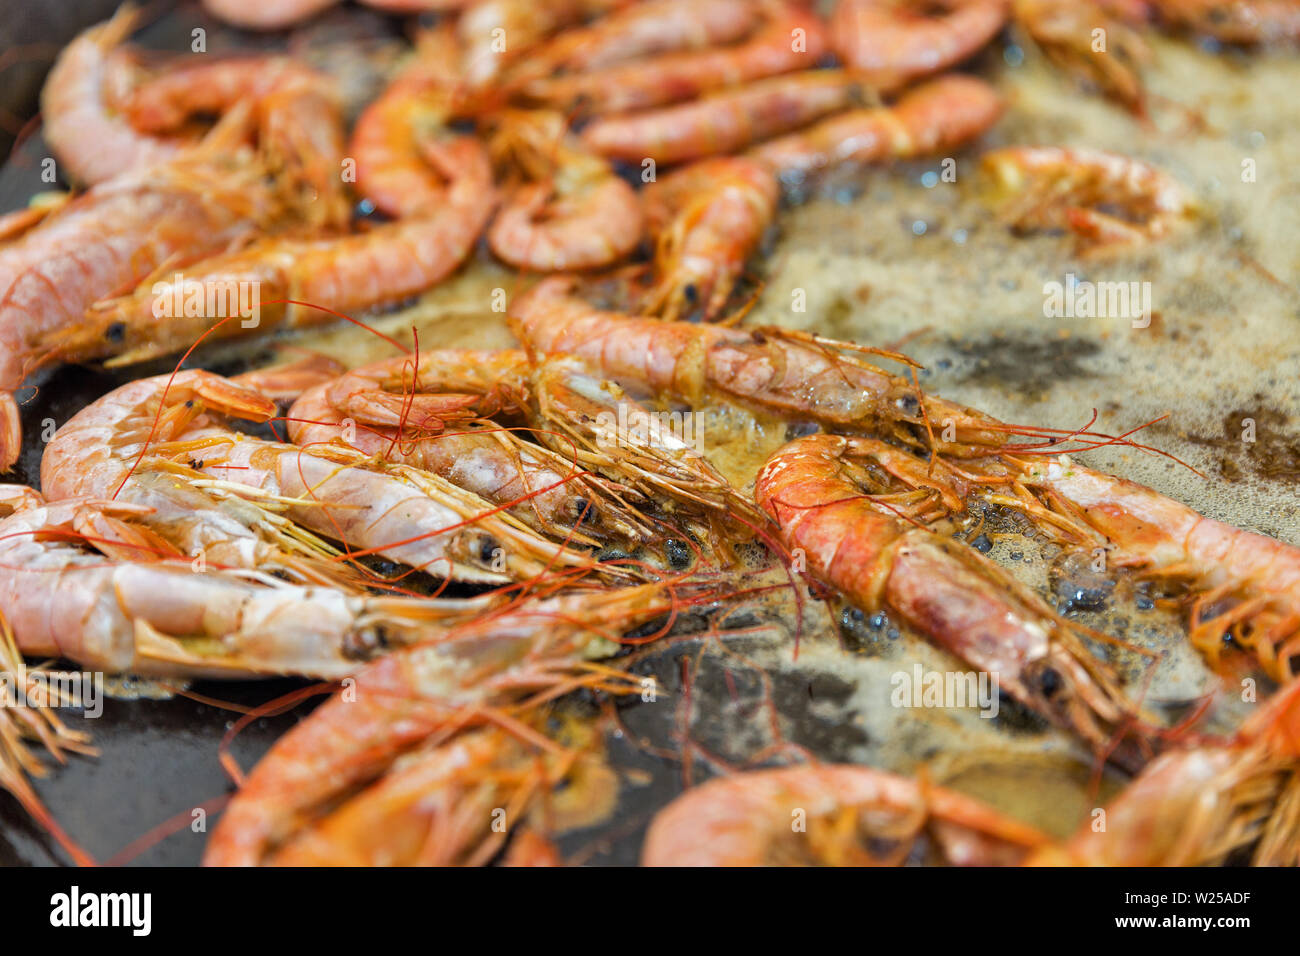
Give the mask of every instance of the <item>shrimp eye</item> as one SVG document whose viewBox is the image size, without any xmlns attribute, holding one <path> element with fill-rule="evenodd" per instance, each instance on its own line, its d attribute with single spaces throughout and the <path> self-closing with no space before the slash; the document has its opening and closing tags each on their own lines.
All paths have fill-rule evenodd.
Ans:
<svg viewBox="0 0 1300 956">
<path fill-rule="evenodd" d="M 107 341 L 114 343 L 120 343 L 125 339 L 126 327 L 124 322 L 118 321 L 110 324 L 106 329 L 104 334 Z"/>
<path fill-rule="evenodd" d="M 668 539 L 665 543 L 665 553 L 670 566 L 675 570 L 683 570 L 691 564 L 691 551 L 685 543 L 677 539 Z"/>
<path fill-rule="evenodd" d="M 1063 681 L 1058 671 L 1053 668 L 1048 667 L 1043 670 L 1040 679 L 1040 689 L 1044 697 L 1050 700 L 1063 687 Z"/>
<path fill-rule="evenodd" d="M 479 557 L 485 563 L 491 563 L 495 558 L 498 546 L 495 540 L 490 536 L 484 535 L 479 542 Z"/>
<path fill-rule="evenodd" d="M 688 283 L 683 289 L 683 296 L 687 303 L 692 306 L 698 303 L 699 296 L 697 286 L 693 283 Z"/>
</svg>

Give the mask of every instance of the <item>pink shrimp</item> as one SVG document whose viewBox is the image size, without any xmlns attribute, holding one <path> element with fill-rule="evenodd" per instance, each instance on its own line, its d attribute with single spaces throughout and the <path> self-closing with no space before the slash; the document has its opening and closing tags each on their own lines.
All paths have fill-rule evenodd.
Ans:
<svg viewBox="0 0 1300 956">
<path fill-rule="evenodd" d="M 752 34 L 739 44 L 698 51 L 667 54 L 604 69 L 538 80 L 524 85 L 523 94 L 531 100 L 567 111 L 579 110 L 595 115 L 639 110 L 693 98 L 705 92 L 778 74 L 812 68 L 826 50 L 825 28 L 815 13 L 798 5 L 780 0 L 765 0 L 757 5 L 764 16 Z"/>
<path fill-rule="evenodd" d="M 1096 149 L 1052 147 L 1009 147 L 985 154 L 983 166 L 992 183 L 1002 219 L 1017 230 L 1066 229 L 1075 234 L 1078 254 L 1094 256 L 1119 253 L 1185 233 L 1194 225 L 1199 213 L 1198 204 L 1190 191 L 1167 172 L 1136 158 Z"/>
<path fill-rule="evenodd" d="M 113 111 L 110 99 L 133 81 L 136 72 L 130 54 L 117 48 L 134 28 L 138 17 L 135 9 L 126 4 L 111 20 L 86 30 L 63 50 L 47 78 L 41 97 L 44 137 L 73 180 L 93 185 L 131 169 L 152 166 L 172 158 L 190 139 L 157 137 L 136 129 L 126 116 Z"/>
<path fill-rule="evenodd" d="M 649 56 L 702 49 L 739 41 L 752 30 L 755 8 L 748 0 L 645 0 L 601 18 L 589 26 L 568 29 L 533 53 L 508 75 L 512 86 L 540 79 L 561 71 L 578 73 L 601 69 Z"/>
<path fill-rule="evenodd" d="M 643 866 L 744 866 L 813 864 L 847 866 L 886 865 L 924 860 L 959 865 L 1018 865 L 1034 850 L 1049 844 L 1049 837 L 962 794 L 868 767 L 818 764 L 737 773 L 696 786 L 656 813 L 642 848 Z"/>
<path fill-rule="evenodd" d="M 664 165 L 707 156 L 735 152 L 753 143 L 786 132 L 855 104 L 862 98 L 859 82 L 851 75 L 837 70 L 811 70 L 768 79 L 714 93 L 693 102 L 641 113 L 596 119 L 582 131 L 583 142 L 595 152 L 606 157 L 640 162 L 648 158 Z"/>
<path fill-rule="evenodd" d="M 340 2 L 340 0 L 202 0 L 205 10 L 217 19 L 244 29 L 269 31 L 287 28 L 309 19 Z M 361 0 L 368 6 L 397 13 L 406 13 L 455 11 L 469 4 L 472 0 Z"/>
<path fill-rule="evenodd" d="M 355 695 L 335 696 L 279 740 L 240 787 L 211 838 L 204 858 L 205 865 L 256 865 L 266 861 L 306 828 L 386 772 L 400 756 L 422 742 L 447 741 L 488 723 L 524 731 L 510 712 L 531 699 L 545 701 L 560 688 L 599 686 L 617 692 L 624 683 L 605 669 L 581 666 L 580 657 L 600 636 L 618 637 L 624 630 L 674 611 L 680 598 L 660 583 L 605 592 L 572 591 L 561 596 L 526 602 L 459 627 L 451 637 L 398 651 L 372 665 L 356 678 Z M 523 738 L 542 744 L 534 734 Z"/>
<path fill-rule="evenodd" d="M 833 48 L 847 66 L 862 73 L 868 82 L 882 89 L 895 89 L 913 79 L 942 71 L 976 54 L 1001 30 L 1008 17 L 1008 0 L 884 0 L 838 0 L 830 21 L 829 32 Z M 929 15 L 937 7 L 943 12 Z"/>
<path fill-rule="evenodd" d="M 1136 718 L 1135 708 L 1122 696 L 1115 676 L 1088 652 L 1078 632 L 996 565 L 964 545 L 906 521 L 859 489 L 852 465 L 863 453 L 861 440 L 831 435 L 814 435 L 791 442 L 768 460 L 756 479 L 755 500 L 776 521 L 785 545 L 806 555 L 809 573 L 842 591 L 849 600 L 869 611 L 887 608 L 926 637 L 978 669 L 995 674 L 1002 689 L 1059 726 L 1075 731 L 1099 753 L 1107 753 L 1126 722 Z"/>
<path fill-rule="evenodd" d="M 367 232 L 335 238 L 268 237 L 237 251 L 198 263 L 188 272 L 140 288 L 132 294 L 99 303 L 76 324 L 52 331 L 40 344 L 76 361 L 113 355 L 113 364 L 124 364 L 170 353 L 190 345 L 210 329 L 214 338 L 234 337 L 275 326 L 308 326 L 331 320 L 336 316 L 400 301 L 424 291 L 452 273 L 470 253 L 494 206 L 490 166 L 483 148 L 471 137 L 460 137 L 446 149 L 455 154 L 459 177 L 449 190 L 446 204 L 424 216 L 383 224 Z"/>
<path fill-rule="evenodd" d="M 1152 0 L 1159 15 L 1165 21 L 1228 43 L 1261 44 L 1300 41 L 1300 5 L 1292 0 Z"/>
<path fill-rule="evenodd" d="M 651 231 L 657 242 L 655 265 L 657 280 L 643 307 L 646 313 L 673 320 L 698 314 L 707 321 L 720 316 L 745 266 L 775 216 L 779 190 L 776 178 L 767 165 L 742 157 L 720 157 L 688 165 L 646 187 L 643 196 Z"/>
<path fill-rule="evenodd" d="M 983 134 L 1002 116 L 1003 101 L 987 83 L 974 77 L 954 75 L 937 78 L 908 91 L 891 107 L 856 110 L 826 119 L 802 131 L 764 143 L 751 150 L 750 155 L 781 172 L 786 177 L 802 175 L 844 162 L 873 163 L 894 159 L 905 159 L 955 148 Z"/>
<path fill-rule="evenodd" d="M 217 568 L 196 574 L 188 559 L 178 564 L 143 552 L 140 560 L 110 559 L 93 548 L 104 525 L 123 525 L 147 510 L 111 502 L 72 500 L 21 510 L 0 522 L 0 613 L 12 629 L 19 649 L 29 656 L 65 657 L 85 666 L 112 672 L 218 677 L 240 677 L 289 673 L 333 679 L 348 675 L 392 641 L 410 641 L 429 634 L 432 628 L 483 612 L 486 601 L 441 601 L 365 596 L 331 588 L 290 586 L 268 576 L 263 584 Z"/>
<path fill-rule="evenodd" d="M 0 468 L 9 468 L 17 457 L 22 437 L 13 394 L 40 362 L 58 354 L 49 340 L 74 331 L 85 319 L 86 309 L 101 297 L 135 285 L 161 265 L 208 254 L 241 239 L 279 215 L 278 204 L 266 186 L 260 166 L 243 156 L 180 159 L 142 174 L 130 174 L 100 185 L 48 216 L 41 223 L 0 248 L 0 398 L 5 426 L 0 431 Z M 99 354 L 111 354 L 118 342 L 118 329 L 110 324 L 100 328 Z"/>
<path fill-rule="evenodd" d="M 518 268 L 541 271 L 565 271 L 591 269 L 611 265 L 628 254 L 640 241 L 643 229 L 642 205 L 636 193 L 602 159 L 585 151 L 566 131 L 562 115 L 548 111 L 512 111 L 501 117 L 493 148 L 509 157 L 527 179 L 508 195 L 488 232 L 489 245 L 500 258 Z"/>
</svg>

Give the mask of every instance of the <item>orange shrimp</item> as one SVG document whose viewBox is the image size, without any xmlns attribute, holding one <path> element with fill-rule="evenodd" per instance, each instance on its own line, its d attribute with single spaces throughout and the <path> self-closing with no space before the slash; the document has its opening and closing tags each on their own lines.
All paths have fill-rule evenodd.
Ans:
<svg viewBox="0 0 1300 956">
<path fill-rule="evenodd" d="M 955 148 L 982 134 L 1002 116 L 1003 101 L 993 88 L 978 78 L 953 74 L 929 81 L 905 93 L 892 107 L 855 110 L 822 121 L 804 130 L 761 144 L 750 151 L 750 155 L 780 171 L 785 178 L 798 177 L 842 162 L 873 163 L 893 159 L 905 159 Z"/>
<path fill-rule="evenodd" d="M 121 108 L 136 128 L 153 134 L 178 130 L 195 115 L 221 115 L 245 102 L 253 104 L 259 151 L 271 175 L 277 178 L 286 200 L 292 203 L 310 228 L 345 225 L 350 212 L 339 171 L 343 155 L 342 120 L 339 99 L 330 78 L 283 56 L 252 56 L 213 58 L 203 56 L 197 61 L 179 60 L 158 75 L 141 83 L 126 98 Z"/>
<path fill-rule="evenodd" d="M 542 701 L 565 689 L 596 685 L 614 693 L 631 687 L 606 670 L 583 665 L 579 659 L 601 637 L 616 637 L 625 630 L 673 612 L 682 598 L 660 583 L 605 592 L 572 591 L 555 597 L 529 601 L 462 625 L 449 637 L 398 651 L 368 667 L 356 677 L 355 694 L 337 695 L 278 740 L 245 781 L 225 811 L 207 846 L 204 865 L 257 865 L 270 859 L 299 833 L 386 772 L 403 753 L 426 741 L 437 744 L 485 725 L 502 726 L 529 741 L 544 745 L 514 714 L 531 699 Z"/>
<path fill-rule="evenodd" d="M 136 544 L 152 545 L 159 553 L 201 558 L 215 567 L 286 570 L 296 578 L 319 583 L 336 582 L 339 571 L 286 534 L 278 521 L 249 506 L 218 502 L 175 474 L 155 470 L 143 459 L 148 443 L 167 440 L 194 426 L 206 425 L 208 412 L 262 421 L 275 414 L 275 405 L 260 392 L 201 370 L 186 370 L 173 375 L 132 382 L 87 405 L 59 428 L 45 449 L 41 463 L 41 483 L 50 501 L 84 498 L 111 500 L 148 509 L 135 523 L 151 530 L 156 538 L 146 541 L 136 535 L 114 554 L 138 560 L 143 556 Z M 102 550 L 114 537 L 107 528 L 99 536 Z"/>
<path fill-rule="evenodd" d="M 652 535 L 624 498 L 637 496 L 579 468 L 569 447 L 552 452 L 522 438 L 517 430 L 478 420 L 492 417 L 512 426 L 528 417 L 531 367 L 524 353 L 516 351 L 435 350 L 420 353 L 418 362 L 405 355 L 371 364 L 304 392 L 288 413 L 290 438 L 302 447 L 343 441 L 368 455 L 429 471 L 508 510 L 535 529 L 592 545 L 618 538 L 634 546 Z"/>
<path fill-rule="evenodd" d="M 619 0 L 549 0 L 545 3 L 536 3 L 531 0 L 477 0 L 458 18 L 457 29 L 462 51 L 463 77 L 470 90 L 481 91 L 495 83 L 508 65 L 534 50 L 555 31 L 579 21 L 588 14 L 602 12 L 618 4 Z"/>
<path fill-rule="evenodd" d="M 1198 747 L 1166 753 L 1148 765 L 1130 785 L 1105 808 L 1105 827 L 1097 829 L 1090 820 L 1062 845 L 1039 848 L 1025 865 L 1187 866 L 1220 865 L 1241 860 L 1246 853 L 1254 866 L 1300 866 L 1300 682 L 1293 682 L 1264 704 L 1226 745 Z"/>
<path fill-rule="evenodd" d="M 457 180 L 458 137 L 445 127 L 457 100 L 460 79 L 457 37 L 450 27 L 423 31 L 417 39 L 415 59 L 359 115 L 349 143 L 349 155 L 356 161 L 356 190 L 390 217 L 425 216 L 447 201 L 449 187 Z"/>
<path fill-rule="evenodd" d="M 1150 48 L 1132 22 L 1126 22 L 1125 16 L 1134 17 L 1133 11 L 1115 11 L 1107 3 L 1096 0 L 1013 0 L 1014 19 L 1057 67 L 1117 101 L 1138 115 L 1145 113 L 1145 95 L 1139 71 L 1151 58 Z M 1106 55 L 1099 55 L 1092 49 L 1092 34 L 1095 29 L 1105 30 L 1107 40 Z"/>
<path fill-rule="evenodd" d="M 127 4 L 112 19 L 86 30 L 62 51 L 49 74 L 41 94 L 44 137 L 73 180 L 92 186 L 126 171 L 156 165 L 173 157 L 193 139 L 157 137 L 136 129 L 126 116 L 112 110 L 111 100 L 136 80 L 136 68 L 130 53 L 118 48 L 138 22 L 138 10 Z"/>
<path fill-rule="evenodd" d="M 1079 632 L 996 565 L 968 547 L 905 520 L 861 490 L 853 469 L 863 450 L 858 439 L 822 434 L 798 439 L 777 452 L 758 473 L 754 499 L 776 521 L 785 545 L 805 555 L 810 573 L 841 591 L 849 600 L 871 612 L 884 607 L 932 641 L 978 669 L 994 674 L 1002 690 L 1058 725 L 1081 735 L 1098 753 L 1107 754 L 1136 711 L 1123 696 L 1111 671 L 1088 652 Z M 1119 754 L 1129 762 L 1141 760 L 1134 747 Z"/>
<path fill-rule="evenodd" d="M 993 185 L 1002 220 L 1019 230 L 1066 229 L 1075 235 L 1078 255 L 1091 256 L 1120 252 L 1186 233 L 1198 216 L 1198 205 L 1192 194 L 1170 174 L 1142 160 L 1096 149 L 1052 147 L 1010 147 L 985 154 L 983 166 Z"/>
<path fill-rule="evenodd" d="M 721 157 L 690 164 L 647 186 L 642 195 L 648 219 L 657 244 L 655 263 L 657 281 L 643 305 L 644 312 L 671 320 L 699 316 L 707 321 L 721 315 L 736 283 L 775 215 L 779 190 L 775 176 L 766 165 L 743 157 Z"/>
<path fill-rule="evenodd" d="M 142 285 L 133 293 L 98 303 L 77 322 L 51 331 L 39 344 L 66 358 L 77 361 L 113 355 L 112 365 L 126 364 L 179 351 L 210 330 L 213 338 L 238 337 L 277 326 L 298 327 L 320 324 L 338 315 L 398 302 L 424 291 L 450 275 L 469 255 L 494 206 L 490 166 L 483 148 L 471 137 L 460 137 L 446 148 L 456 154 L 459 177 L 448 191 L 447 203 L 428 215 L 384 224 L 367 232 L 334 238 L 271 237 L 260 239 L 240 250 L 197 263 L 189 271 Z"/>
<path fill-rule="evenodd" d="M 942 71 L 976 54 L 998 34 L 1008 18 L 1008 0 L 838 0 L 828 27 L 832 46 L 846 66 L 862 73 L 868 82 L 882 89 L 898 88 L 913 79 Z"/>
<path fill-rule="evenodd" d="M 996 499 L 1029 511 L 1031 517 L 1057 512 L 1074 526 L 1093 531 L 1113 548 L 1113 559 L 1122 565 L 1141 567 L 1153 578 L 1189 582 L 1199 595 L 1192 606 L 1190 641 L 1214 664 L 1229 648 L 1223 637 L 1230 634 L 1233 644 L 1254 654 L 1266 671 L 1277 680 L 1293 681 L 1300 669 L 1300 548 L 1211 519 L 1144 486 L 1082 467 L 1063 456 L 1057 460 L 1033 460 L 1011 476 L 1024 487 L 1040 492 L 1043 502 L 1026 495 L 1000 496 Z"/>
<path fill-rule="evenodd" d="M 533 81 L 523 86 L 523 95 L 533 102 L 542 103 L 570 113 L 577 111 L 596 115 L 639 110 L 693 98 L 705 92 L 779 74 L 813 67 L 826 50 L 825 27 L 815 13 L 786 0 L 761 0 L 757 5 L 763 16 L 757 28 L 742 43 L 694 52 L 671 53 L 612 67 Z"/>
<path fill-rule="evenodd" d="M 1047 836 L 965 795 L 869 767 L 834 764 L 815 764 L 735 773 L 694 787 L 655 814 L 642 848 L 643 866 L 744 866 L 812 864 L 844 866 L 897 865 L 906 862 L 942 862 L 954 865 L 1018 865 L 1033 851 L 1050 843 Z"/>
<path fill-rule="evenodd" d="M 566 132 L 563 116 L 551 111 L 512 111 L 502 115 L 493 145 L 498 152 L 507 155 L 528 181 L 514 188 L 507 196 L 487 234 L 490 247 L 497 256 L 517 268 L 540 271 L 566 271 L 598 268 L 614 264 L 639 244 L 644 226 L 641 202 L 633 189 L 616 175 L 608 163 L 584 150 Z"/>
<path fill-rule="evenodd" d="M 618 10 L 588 26 L 568 29 L 533 53 L 508 75 L 509 86 L 518 86 L 562 71 L 581 73 L 605 68 L 649 56 L 708 48 L 741 40 L 752 30 L 755 10 L 750 0 L 645 0 L 622 10 Z"/>
<path fill-rule="evenodd" d="M 130 173 L 96 187 L 44 218 L 38 225 L 0 247 L 0 401 L 4 423 L 0 431 L 0 468 L 9 468 L 17 458 L 22 437 L 13 394 L 39 363 L 57 354 L 50 341 L 84 323 L 86 309 L 101 297 L 134 285 L 164 264 L 208 254 L 236 241 L 279 216 L 281 208 L 265 182 L 260 165 L 243 156 L 215 154 L 187 158 L 141 173 Z M 110 324 L 101 328 L 97 354 L 112 354 L 119 340 L 119 330 Z"/>
<path fill-rule="evenodd" d="M 244 29 L 268 31 L 287 28 L 306 20 L 337 4 L 341 0 L 202 0 L 203 6 L 208 13 L 222 21 Z M 453 12 L 469 4 L 472 0 L 361 0 L 365 5 L 394 13 Z"/>
<path fill-rule="evenodd" d="M 1151 0 L 1159 15 L 1165 21 L 1228 43 L 1247 44 L 1263 44 L 1300 41 L 1300 6 L 1293 0 Z"/>
<path fill-rule="evenodd" d="M 707 156 L 735 152 L 755 142 L 784 133 L 859 102 L 862 94 L 858 79 L 839 70 L 807 70 L 787 76 L 775 77 L 711 94 L 693 102 L 630 115 L 598 118 L 582 131 L 582 140 L 591 150 L 606 157 L 638 162 L 650 159 L 659 164 L 675 163 Z"/>
<path fill-rule="evenodd" d="M 729 401 L 792 421 L 814 421 L 829 428 L 890 437 L 912 447 L 934 448 L 946 455 L 977 458 L 1006 443 L 1006 429 L 989 416 L 933 396 L 919 394 L 912 382 L 844 353 L 853 346 L 779 328 L 744 330 L 685 322 L 668 322 L 600 311 L 571 295 L 571 283 L 557 277 L 545 280 L 511 306 L 511 326 L 522 342 L 539 353 L 570 353 L 624 387 L 698 406 L 707 398 Z M 930 437 L 927 422 L 950 432 L 950 442 L 936 428 Z M 887 357 L 907 362 L 905 356 L 886 352 Z"/>
<path fill-rule="evenodd" d="M 407 642 L 430 635 L 431 630 L 483 612 L 490 600 L 446 601 L 365 596 L 338 589 L 287 585 L 268 575 L 260 583 L 243 575 L 212 568 L 197 574 L 188 560 L 173 562 L 144 553 L 140 560 L 111 559 L 94 549 L 99 540 L 92 530 L 126 523 L 148 509 L 83 499 L 24 509 L 0 522 L 0 612 L 11 627 L 19 649 L 26 655 L 67 658 L 88 667 L 116 673 L 171 674 L 198 677 L 245 677 L 269 674 L 299 674 L 330 679 L 346 676 L 392 641 Z"/>
</svg>

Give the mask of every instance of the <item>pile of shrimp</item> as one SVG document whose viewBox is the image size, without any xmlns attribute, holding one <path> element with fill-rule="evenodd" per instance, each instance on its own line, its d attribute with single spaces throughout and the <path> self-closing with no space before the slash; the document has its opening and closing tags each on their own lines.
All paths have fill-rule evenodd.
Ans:
<svg viewBox="0 0 1300 956">
<path fill-rule="evenodd" d="M 174 371 L 129 382 L 75 413 L 44 443 L 39 488 L 0 485 L 0 613 L 5 667 L 33 658 L 174 680 L 287 675 L 325 682 L 333 697 L 286 734 L 249 774 L 227 761 L 237 789 L 208 844 L 208 864 L 559 864 L 554 837 L 579 815 L 582 786 L 601 772 L 601 725 L 556 730 L 552 707 L 573 690 L 606 702 L 643 692 L 621 652 L 667 639 L 744 600 L 756 567 L 781 570 L 798 597 L 883 613 L 962 662 L 1133 781 L 1109 810 L 1117 825 L 1061 843 L 971 797 L 879 768 L 806 763 L 738 772 L 695 788 L 658 814 L 644 843 L 646 864 L 829 863 L 1073 864 L 1300 863 L 1300 549 L 1207 518 L 1154 491 L 1077 464 L 1071 455 L 1114 443 L 1153 453 L 1128 435 L 1011 424 L 920 390 L 914 361 L 895 351 L 741 322 L 758 294 L 760 249 L 779 224 L 783 192 L 836 170 L 972 151 L 1005 110 L 997 90 L 969 70 L 1005 28 L 1020 29 L 1089 85 L 1140 112 L 1141 31 L 1157 24 L 1243 45 L 1300 39 L 1300 18 L 1286 4 L 839 0 L 828 16 L 794 0 L 366 0 L 402 12 L 428 11 L 405 58 L 349 127 L 331 79 L 288 56 L 146 58 L 127 42 L 141 16 L 131 5 L 77 39 L 60 55 L 43 90 L 44 135 L 74 193 L 45 196 L 0 221 L 0 467 L 12 467 L 22 446 L 19 400 L 54 363 L 102 361 L 116 367 L 179 354 Z M 1006 508 L 1065 549 L 1094 551 L 1182 603 L 1189 643 L 1226 677 L 1256 667 L 1282 689 L 1230 738 L 1159 721 L 1097 648 L 1124 642 L 1072 621 L 950 531 L 965 515 Z M 985 194 L 1009 229 L 1067 233 L 1074 257 L 1123 256 L 1198 228 L 1194 192 L 1157 166 L 1112 152 L 1024 144 L 982 153 Z M 536 280 L 508 305 L 517 348 L 479 351 L 392 340 L 393 356 L 353 369 L 308 351 L 234 377 L 185 366 L 199 343 L 323 324 L 398 305 L 448 279 L 482 241 L 501 265 Z M 792 439 L 742 481 L 662 422 L 714 407 L 778 422 Z M 89 859 L 43 810 L 25 775 L 42 769 L 25 744 L 37 739 L 61 759 L 90 742 L 53 719 L 16 724 L 0 710 L 0 779 L 81 863 Z M 211 14 L 245 28 L 278 30 L 319 14 L 333 0 L 204 0 Z M 1103 66 L 1080 51 L 1079 26 L 1116 22 L 1119 53 Z M 229 309 L 246 283 L 261 292 L 255 317 Z"/>
</svg>

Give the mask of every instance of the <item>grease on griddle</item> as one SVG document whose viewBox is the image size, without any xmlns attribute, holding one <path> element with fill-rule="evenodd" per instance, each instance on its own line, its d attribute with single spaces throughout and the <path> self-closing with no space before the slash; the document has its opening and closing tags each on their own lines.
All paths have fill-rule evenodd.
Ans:
<svg viewBox="0 0 1300 956">
<path fill-rule="evenodd" d="M 1096 341 L 1073 335 L 1067 338 L 1055 337 L 1007 336 L 995 335 L 969 340 L 948 339 L 946 345 L 956 357 L 957 382 L 999 387 L 1030 397 L 1041 396 L 1061 381 L 1094 378 L 1097 374 L 1083 361 L 1101 354 L 1101 347 Z"/>
<path fill-rule="evenodd" d="M 1218 451 L 1215 463 L 1223 478 L 1239 481 L 1247 473 L 1269 480 L 1300 484 L 1300 430 L 1295 425 L 1293 418 L 1274 406 L 1265 404 L 1266 396 L 1257 392 L 1252 398 L 1259 404 L 1252 408 L 1238 408 L 1226 414 L 1221 421 L 1222 436 L 1207 436 L 1189 435 L 1188 439 L 1196 444 Z M 1253 428 L 1253 442 L 1244 438 Z"/>
</svg>

